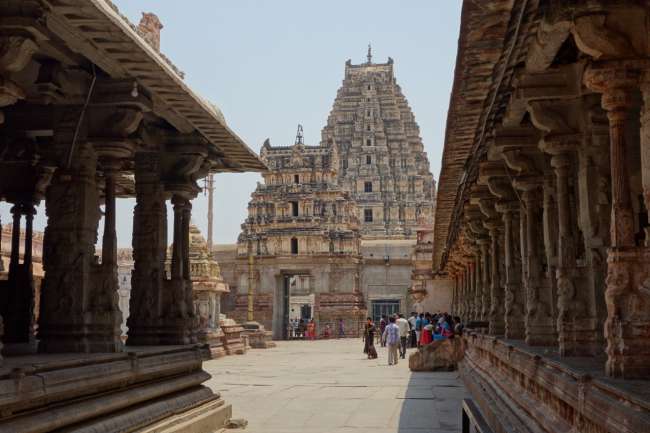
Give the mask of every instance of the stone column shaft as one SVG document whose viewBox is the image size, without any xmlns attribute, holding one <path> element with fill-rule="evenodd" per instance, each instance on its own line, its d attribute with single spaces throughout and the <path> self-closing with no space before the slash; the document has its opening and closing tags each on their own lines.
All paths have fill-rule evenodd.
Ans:
<svg viewBox="0 0 650 433">
<path fill-rule="evenodd" d="M 488 250 L 489 241 L 486 239 L 481 241 L 480 246 L 482 261 L 482 265 L 481 286 L 482 284 L 481 302 L 482 306 L 481 311 L 481 320 L 485 321 L 489 320 L 490 302 L 490 256 Z"/>
<path fill-rule="evenodd" d="M 504 327 L 504 316 L 503 311 L 504 309 L 503 288 L 501 284 L 500 266 L 499 262 L 501 252 L 499 246 L 499 233 L 498 222 L 494 221 L 490 230 L 490 254 L 491 262 L 490 266 L 491 272 L 490 295 L 491 300 L 489 314 L 489 333 L 493 335 L 503 335 L 505 330 Z"/>
<path fill-rule="evenodd" d="M 32 261 L 33 251 L 32 247 L 33 233 L 33 222 L 35 211 L 31 205 L 26 209 L 25 220 L 26 218 L 25 231 L 24 258 L 23 262 L 26 268 L 30 268 L 32 265 Z"/>
<path fill-rule="evenodd" d="M 104 169 L 105 181 L 105 202 L 104 231 L 102 241 L 102 264 L 107 267 L 117 267 L 117 245 L 116 224 L 115 173 L 112 169 Z"/>
<path fill-rule="evenodd" d="M 95 254 L 95 244 L 100 216 L 99 205 L 99 193 L 96 182 L 97 155 L 90 144 L 82 141 L 77 148 L 69 170 L 59 169 L 47 191 L 46 211 L 48 216 L 48 224 L 45 231 L 43 262 L 45 277 L 41 291 L 41 309 L 39 321 L 39 350 L 45 352 L 116 352 L 122 349 L 120 334 L 121 315 L 118 304 L 116 268 L 98 265 Z"/>
<path fill-rule="evenodd" d="M 506 277 L 505 298 L 505 337 L 509 339 L 523 339 L 525 336 L 525 330 L 523 313 L 522 292 L 521 269 L 517 266 L 515 258 L 515 245 L 518 240 L 518 235 L 519 226 L 513 224 L 514 218 L 513 211 L 507 208 L 503 214 L 504 228 L 504 249 Z"/>
<path fill-rule="evenodd" d="M 11 209 L 13 216 L 12 237 L 11 242 L 10 265 L 10 275 L 13 269 L 18 267 L 19 263 L 20 236 L 21 226 L 21 221 L 22 215 L 20 207 L 17 203 Z"/>
<path fill-rule="evenodd" d="M 130 315 L 126 323 L 129 329 L 127 345 L 160 345 L 164 331 L 162 306 L 164 298 L 163 280 L 165 276 L 165 261 L 167 250 L 167 209 L 163 186 L 160 176 L 160 156 L 154 152 L 138 152 L 135 156 L 135 170 L 136 204 L 134 211 L 132 244 L 133 250 L 134 269 L 131 278 L 131 295 L 129 303 Z"/>
<path fill-rule="evenodd" d="M 555 170 L 556 181 L 558 220 L 558 265 L 556 271 L 556 278 L 558 290 L 558 318 L 557 322 L 559 349 L 561 356 L 595 355 L 599 351 L 597 334 L 601 332 L 597 327 L 595 317 L 589 317 L 585 298 L 589 297 L 587 279 L 581 276 L 584 272 L 577 269 L 576 256 L 576 240 L 573 234 L 577 228 L 576 223 L 572 218 L 570 199 L 570 172 L 572 165 L 570 155 L 564 153 L 552 156 L 551 163 Z"/>
<path fill-rule="evenodd" d="M 539 231 L 541 224 L 540 192 L 539 188 L 532 188 L 524 191 L 522 195 L 526 210 L 525 214 L 526 228 L 525 234 L 526 240 L 526 298 L 527 302 L 526 309 L 526 341 L 528 345 L 543 346 L 550 346 L 555 344 L 556 340 L 555 329 L 549 304 L 550 293 L 543 293 L 542 278 L 543 278 L 542 261 L 539 252 L 544 250 Z"/>
<path fill-rule="evenodd" d="M 627 163 L 626 150 L 631 143 L 626 143 L 626 134 L 635 103 L 633 95 L 647 76 L 650 66 L 645 59 L 594 63 L 586 70 L 583 78 L 586 85 L 591 89 L 602 93 L 602 107 L 606 110 L 609 122 L 611 187 L 611 215 L 610 234 L 611 246 L 608 252 L 607 288 L 605 294 L 608 315 L 605 325 L 605 337 L 607 341 L 607 355 L 606 372 L 611 377 L 650 379 L 650 298 L 646 293 L 650 283 L 650 249 L 636 244 L 634 226 L 635 219 L 632 203 L 629 168 Z M 644 119 L 642 126 L 643 145 L 647 144 L 647 123 Z M 642 87 L 642 93 L 647 93 L 645 83 Z M 643 172 L 645 164 L 643 160 L 640 165 Z M 648 177 L 642 174 L 642 184 Z M 648 155 L 642 150 L 642 158 Z M 645 102 L 648 97 L 644 95 Z"/>
</svg>

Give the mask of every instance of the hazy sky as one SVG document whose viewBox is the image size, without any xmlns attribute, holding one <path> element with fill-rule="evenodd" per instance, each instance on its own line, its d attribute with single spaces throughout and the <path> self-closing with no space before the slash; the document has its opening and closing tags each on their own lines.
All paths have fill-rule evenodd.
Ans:
<svg viewBox="0 0 650 433">
<path fill-rule="evenodd" d="M 368 43 L 372 44 L 374 61 L 385 62 L 388 56 L 394 59 L 396 77 L 415 114 L 435 178 L 438 178 L 446 117 L 456 53 L 461 0 L 311 0 L 113 0 L 124 15 L 137 24 L 143 11 L 156 13 L 163 24 L 161 49 L 186 75 L 185 81 L 198 93 L 219 106 L 231 128 L 254 150 L 258 152 L 265 138 L 269 137 L 273 145 L 292 145 L 298 123 L 303 124 L 306 144 L 319 145 L 320 134 L 343 78 L 345 60 L 350 59 L 356 64 L 364 62 Z M 217 175 L 215 181 L 215 243 L 236 242 L 251 193 L 261 177 L 254 173 Z M 130 247 L 133 200 L 118 200 L 118 242 L 120 246 Z M 207 225 L 207 199 L 201 195 L 193 203 L 193 221 L 205 232 Z M 41 205 L 35 224 L 40 231 L 44 226 L 43 209 Z M 3 223 L 9 222 L 8 206 L 0 207 Z"/>
</svg>

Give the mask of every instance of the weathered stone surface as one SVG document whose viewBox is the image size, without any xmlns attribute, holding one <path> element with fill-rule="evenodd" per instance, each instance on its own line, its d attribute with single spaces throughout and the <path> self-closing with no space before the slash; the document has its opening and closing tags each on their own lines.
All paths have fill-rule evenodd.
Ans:
<svg viewBox="0 0 650 433">
<path fill-rule="evenodd" d="M 464 344 L 462 338 L 452 338 L 443 340 L 435 341 L 420 348 L 409 356 L 409 367 L 411 371 L 452 371 L 457 369 L 458 362 L 461 361 L 464 355 Z"/>
<path fill-rule="evenodd" d="M 332 107 L 327 123 L 323 129 L 321 146 L 337 147 L 339 155 L 338 174 L 342 187 L 351 193 L 358 206 L 363 238 L 416 238 L 416 228 L 433 224 L 435 185 L 414 115 L 394 76 L 393 61 L 390 57 L 386 63 L 373 63 L 370 55 L 367 62 L 355 65 L 348 60 L 345 66 L 345 77 Z"/>
</svg>

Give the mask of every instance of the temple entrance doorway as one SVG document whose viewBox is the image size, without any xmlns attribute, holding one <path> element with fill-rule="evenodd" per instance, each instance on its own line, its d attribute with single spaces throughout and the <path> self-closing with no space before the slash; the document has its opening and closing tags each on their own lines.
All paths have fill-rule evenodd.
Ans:
<svg viewBox="0 0 650 433">
<path fill-rule="evenodd" d="M 372 318 L 375 323 L 379 323 L 382 316 L 389 316 L 400 312 L 400 299 L 378 299 L 371 301 L 372 305 Z"/>
<path fill-rule="evenodd" d="M 314 318 L 315 295 L 311 291 L 311 276 L 307 273 L 283 273 L 282 284 L 282 321 L 281 325 L 282 333 L 282 339 L 286 340 L 298 338 L 303 338 L 305 334 L 305 329 L 310 320 Z"/>
</svg>

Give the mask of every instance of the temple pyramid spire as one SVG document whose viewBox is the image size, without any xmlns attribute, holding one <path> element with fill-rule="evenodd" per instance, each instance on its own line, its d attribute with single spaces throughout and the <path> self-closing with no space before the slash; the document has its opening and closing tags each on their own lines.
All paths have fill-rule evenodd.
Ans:
<svg viewBox="0 0 650 433">
<path fill-rule="evenodd" d="M 395 79 L 393 69 L 393 60 L 389 57 L 387 63 L 372 63 L 372 48 L 369 43 L 366 63 L 355 65 L 348 61 L 345 66 L 345 77 L 336 97 L 326 125 L 322 131 L 322 146 L 337 147 L 339 163 L 338 172 L 339 183 L 350 192 L 358 204 L 364 237 L 385 238 L 415 238 L 416 228 L 432 225 L 435 184 L 413 112 Z"/>
</svg>

